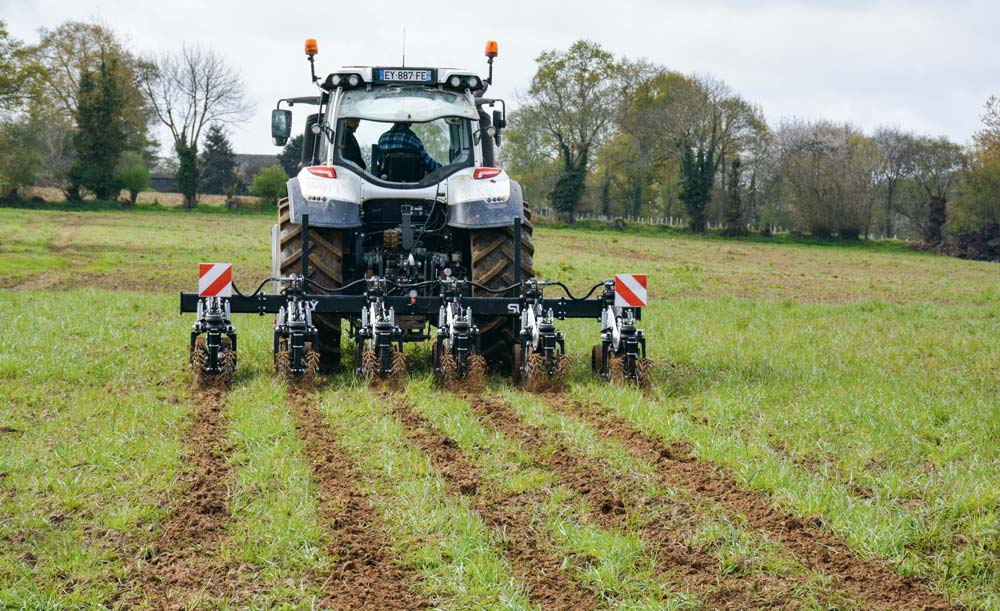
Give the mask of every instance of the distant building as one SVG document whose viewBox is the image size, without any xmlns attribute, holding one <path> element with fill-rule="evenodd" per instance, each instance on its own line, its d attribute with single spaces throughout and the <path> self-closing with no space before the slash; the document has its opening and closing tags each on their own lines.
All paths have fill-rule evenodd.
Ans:
<svg viewBox="0 0 1000 611">
<path fill-rule="evenodd" d="M 260 154 L 236 154 L 235 159 L 237 167 L 237 177 L 248 187 L 252 185 L 253 179 L 263 168 L 273 165 L 280 165 L 280 161 L 276 155 Z M 179 192 L 176 181 L 177 161 L 172 157 L 159 157 L 152 171 L 151 187 L 153 191 L 172 193 Z"/>
<path fill-rule="evenodd" d="M 280 161 L 276 155 L 260 154 L 236 154 L 235 156 L 237 167 L 237 175 L 248 187 L 252 185 L 253 179 L 263 168 L 273 165 L 280 165 Z"/>
<path fill-rule="evenodd" d="M 177 161 L 171 157 L 158 157 L 154 166 L 151 172 L 151 189 L 158 192 L 173 193 L 179 192 L 176 181 Z"/>
</svg>

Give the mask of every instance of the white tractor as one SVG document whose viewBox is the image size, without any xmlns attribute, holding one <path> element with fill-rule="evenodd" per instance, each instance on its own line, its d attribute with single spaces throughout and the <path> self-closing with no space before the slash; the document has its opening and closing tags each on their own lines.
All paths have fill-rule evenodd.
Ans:
<svg viewBox="0 0 1000 611">
<path fill-rule="evenodd" d="M 433 340 L 433 370 L 448 387 L 475 388 L 487 370 L 511 374 L 530 388 L 546 389 L 560 386 L 569 368 L 563 336 L 554 323 L 567 317 L 601 320 L 600 341 L 592 348 L 593 371 L 610 380 L 648 381 L 645 339 L 637 325 L 646 296 L 645 276 L 625 274 L 597 283 L 583 297 L 574 297 L 562 282 L 534 279 L 531 215 L 518 184 L 496 165 L 495 151 L 506 123 L 504 101 L 486 98 L 498 45 L 487 43 L 489 76 L 484 79 L 470 71 L 441 68 L 381 67 L 344 67 L 319 80 L 315 74 L 316 42 L 310 39 L 305 46 L 318 96 L 281 99 L 272 114 L 272 140 L 283 147 L 291 136 L 292 112 L 281 105 L 311 104 L 319 107 L 305 122 L 302 160 L 298 175 L 288 181 L 288 198 L 279 202 L 279 219 L 272 232 L 273 295 L 262 292 L 267 279 L 249 296 L 224 282 L 232 272 L 229 264 L 205 264 L 199 292 L 181 294 L 181 311 L 199 314 L 191 334 L 192 363 L 199 379 L 229 381 L 235 368 L 236 335 L 231 313 L 275 314 L 274 343 L 275 365 L 282 377 L 311 379 L 318 370 L 335 370 L 341 366 L 342 324 L 346 319 L 355 353 L 355 370 L 362 378 L 398 380 L 405 372 L 404 343 Z M 565 293 L 555 298 L 542 295 L 547 286 Z"/>
<path fill-rule="evenodd" d="M 431 282 L 443 276 L 471 281 L 473 295 L 485 295 L 533 277 L 530 213 L 518 184 L 496 165 L 495 151 L 506 123 L 504 101 L 484 97 L 492 79 L 492 64 L 497 55 L 497 43 L 487 42 L 489 76 L 485 79 L 471 71 L 442 68 L 383 67 L 344 67 L 319 80 L 315 75 L 316 42 L 310 39 L 305 46 L 320 96 L 281 100 L 272 114 L 272 137 L 275 145 L 285 145 L 291 133 L 291 113 L 280 104 L 318 104 L 318 112 L 306 118 L 300 173 L 288 181 L 288 198 L 279 203 L 279 220 L 273 240 L 274 277 L 287 276 L 301 271 L 301 228 L 303 215 L 307 215 L 310 234 L 308 271 L 312 289 L 321 293 L 376 276 L 393 283 Z M 510 371 L 517 337 L 507 317 L 473 316 L 470 324 L 478 333 L 479 354 L 490 368 Z M 340 364 L 340 316 L 315 314 L 312 318 L 318 330 L 321 369 L 334 369 Z M 394 343 L 432 339 L 427 316 L 394 314 L 394 322 L 400 332 Z M 355 331 L 374 324 L 368 312 L 350 319 Z M 368 339 L 359 349 L 358 367 L 362 369 L 364 352 L 378 352 Z M 519 256 L 515 257 L 514 219 L 522 226 Z M 520 274 L 515 274 L 515 258 L 520 259 Z M 464 358 L 456 370 L 464 371 Z"/>
</svg>

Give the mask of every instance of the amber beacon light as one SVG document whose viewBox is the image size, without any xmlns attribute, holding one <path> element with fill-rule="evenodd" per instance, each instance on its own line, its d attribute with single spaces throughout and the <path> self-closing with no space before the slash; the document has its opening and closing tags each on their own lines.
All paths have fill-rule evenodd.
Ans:
<svg viewBox="0 0 1000 611">
<path fill-rule="evenodd" d="M 486 57 L 490 58 L 494 58 L 498 57 L 498 45 L 497 41 L 490 40 L 486 42 L 485 53 Z"/>
<path fill-rule="evenodd" d="M 305 42 L 305 54 L 310 58 L 318 54 L 318 45 L 316 39 L 308 38 Z"/>
</svg>

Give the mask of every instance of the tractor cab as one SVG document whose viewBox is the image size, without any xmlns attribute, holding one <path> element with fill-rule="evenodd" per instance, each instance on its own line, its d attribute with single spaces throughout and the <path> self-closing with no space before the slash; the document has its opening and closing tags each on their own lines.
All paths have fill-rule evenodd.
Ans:
<svg viewBox="0 0 1000 611">
<path fill-rule="evenodd" d="M 506 126 L 504 100 L 484 98 L 484 94 L 492 81 L 492 63 L 497 54 L 497 44 L 492 41 L 487 44 L 486 54 L 489 64 L 489 75 L 485 80 L 472 71 L 442 68 L 348 66 L 334 71 L 322 80 L 316 76 L 314 58 L 319 49 L 311 38 L 306 44 L 306 54 L 310 62 L 313 80 L 320 90 L 320 96 L 282 99 L 272 113 L 272 137 L 275 145 L 285 145 L 291 132 L 291 111 L 281 108 L 282 104 L 308 103 L 318 105 L 320 110 L 306 119 L 301 169 L 316 166 L 340 168 L 372 184 L 392 188 L 432 185 L 464 169 L 494 165 L 494 147 L 500 144 L 499 130 Z M 500 105 L 491 116 L 483 109 Z"/>
<path fill-rule="evenodd" d="M 501 169 L 495 167 L 495 147 L 500 144 L 500 130 L 506 126 L 504 100 L 484 97 L 492 79 L 492 63 L 497 54 L 496 42 L 487 43 L 489 75 L 485 80 L 473 71 L 445 68 L 347 66 L 334 71 L 322 79 L 316 76 L 314 58 L 317 52 L 315 41 L 309 39 L 305 48 L 319 96 L 281 99 L 272 113 L 272 140 L 283 147 L 291 133 L 291 111 L 281 105 L 308 104 L 318 106 L 318 112 L 307 117 L 304 131 L 302 160 L 298 174 L 288 181 L 289 214 L 292 222 L 299 223 L 305 214 L 317 228 L 355 229 L 369 224 L 399 222 L 404 204 L 416 207 L 413 222 L 439 224 L 441 215 L 446 225 L 468 229 L 510 226 L 514 217 L 521 217 L 524 205 L 520 187 Z"/>
<path fill-rule="evenodd" d="M 476 166 L 481 161 L 479 113 L 470 90 L 463 91 L 419 85 L 374 83 L 336 91 L 330 102 L 329 118 L 323 132 L 330 135 L 322 140 L 320 156 L 333 165 L 342 166 L 375 183 L 414 183 L 435 182 L 463 168 Z M 376 73 L 387 71 L 382 69 L 372 69 Z"/>
</svg>

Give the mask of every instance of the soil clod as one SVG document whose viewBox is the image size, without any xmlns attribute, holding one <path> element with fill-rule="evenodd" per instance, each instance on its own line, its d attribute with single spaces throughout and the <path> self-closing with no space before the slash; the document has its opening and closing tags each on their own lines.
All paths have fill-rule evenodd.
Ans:
<svg viewBox="0 0 1000 611">
<path fill-rule="evenodd" d="M 722 506 L 735 515 L 744 516 L 748 528 L 764 531 L 781 543 L 806 567 L 825 574 L 833 579 L 834 585 L 863 601 L 866 609 L 905 611 L 951 610 L 960 608 L 916 582 L 898 575 L 888 566 L 873 560 L 865 560 L 854 554 L 843 540 L 828 530 L 820 518 L 802 519 L 775 507 L 765 495 L 749 490 L 736 481 L 735 477 L 694 456 L 691 447 L 681 441 L 669 444 L 637 429 L 621 417 L 611 414 L 601 406 L 584 404 L 578 401 L 551 402 L 556 409 L 570 411 L 582 417 L 596 429 L 601 437 L 623 443 L 637 456 L 655 465 L 658 475 L 667 486 L 685 488 L 695 495 Z"/>
<path fill-rule="evenodd" d="M 233 569 L 221 560 L 218 552 L 226 533 L 225 527 L 230 517 L 227 500 L 231 469 L 226 459 L 227 453 L 224 418 L 225 394 L 217 390 L 208 390 L 198 395 L 191 425 L 184 437 L 190 450 L 179 496 L 171 503 L 171 516 L 162 528 L 153 547 L 141 550 L 140 557 L 144 561 L 140 578 L 143 591 L 151 608 L 172 610 L 188 608 L 190 596 L 208 591 L 221 598 L 237 588 Z"/>
<path fill-rule="evenodd" d="M 305 452 L 314 472 L 317 484 L 318 511 L 325 527 L 327 552 L 338 561 L 337 571 L 325 577 L 322 582 L 324 597 L 318 604 L 317 608 L 348 609 L 363 611 L 383 611 L 389 609 L 404 611 L 431 608 L 432 604 L 416 591 L 417 575 L 396 562 L 380 525 L 377 513 L 363 493 L 357 490 L 355 482 L 359 479 L 352 469 L 350 460 L 340 449 L 334 434 L 320 410 L 313 405 L 314 395 L 288 393 L 293 414 L 301 425 L 300 431 L 305 441 Z"/>
<path fill-rule="evenodd" d="M 501 495 L 482 480 L 481 470 L 466 458 L 453 440 L 439 432 L 430 421 L 415 412 L 409 404 L 398 398 L 393 398 L 396 413 L 404 425 L 409 439 L 430 459 L 436 470 L 447 479 L 452 493 L 470 497 L 478 513 L 490 527 L 501 529 L 506 533 L 504 551 L 518 573 L 528 586 L 531 600 L 546 610 L 569 611 L 600 608 L 600 602 L 592 593 L 582 588 L 563 568 L 564 560 L 545 551 L 551 548 L 547 536 L 533 525 L 531 515 L 526 508 L 544 499 L 533 499 L 530 494 L 516 495 Z"/>
</svg>

